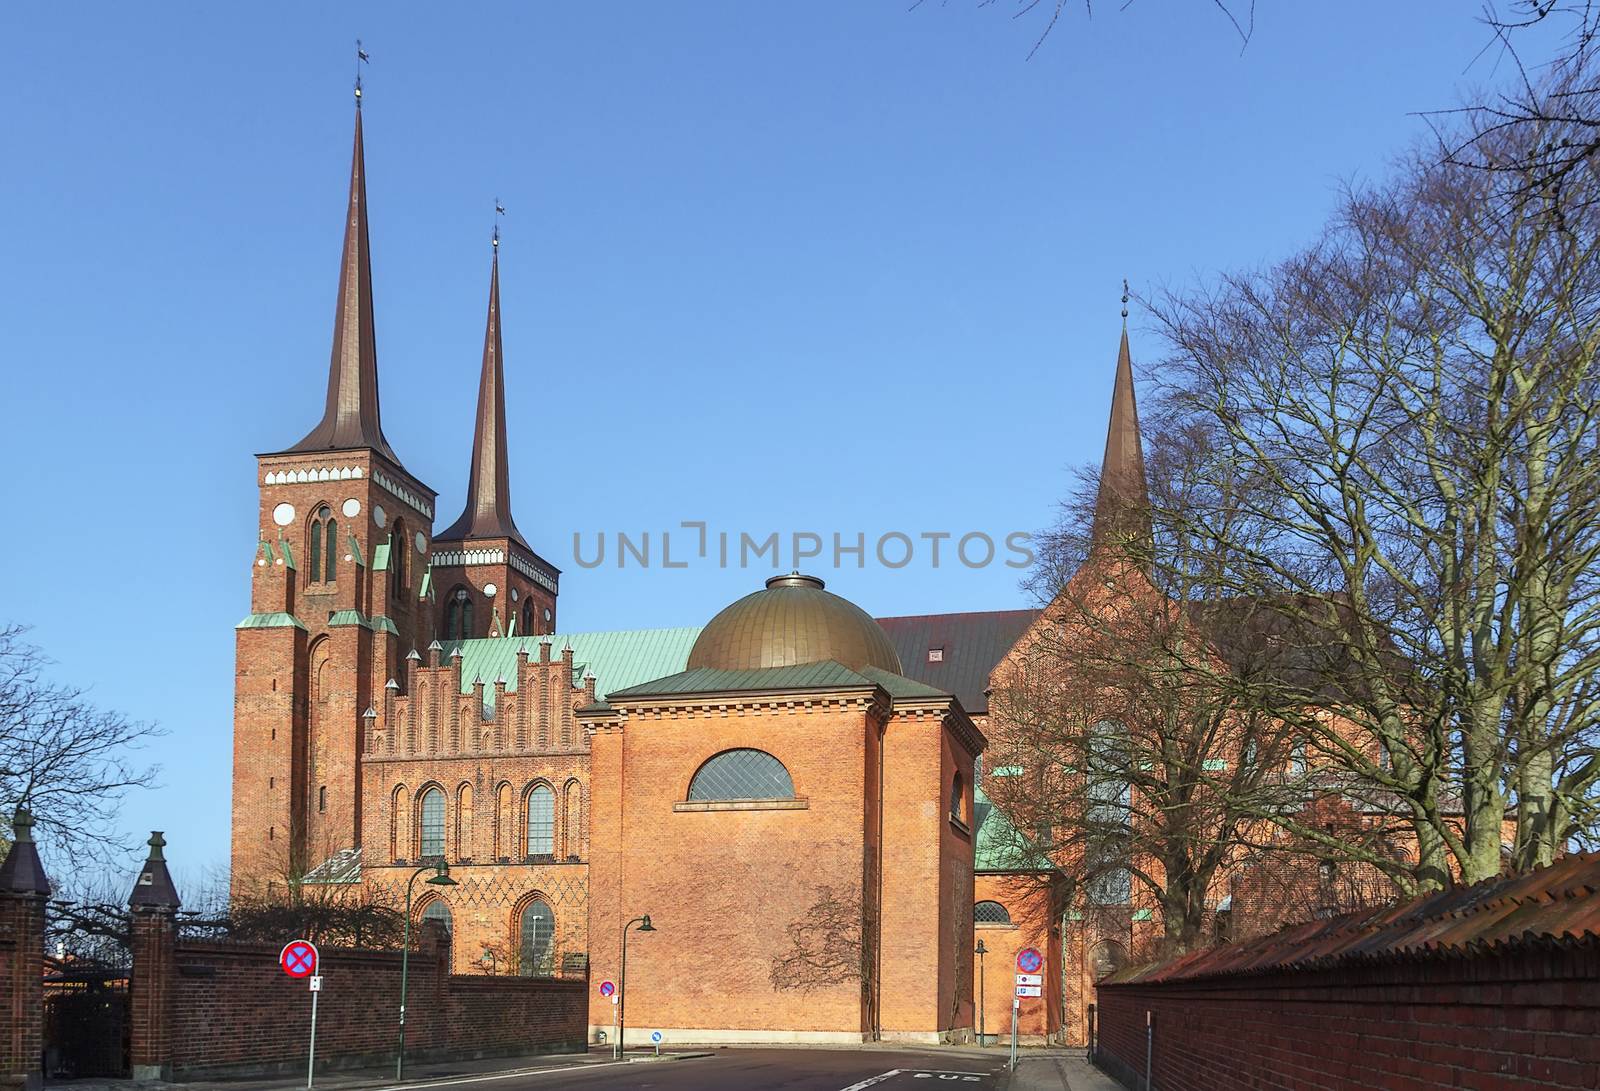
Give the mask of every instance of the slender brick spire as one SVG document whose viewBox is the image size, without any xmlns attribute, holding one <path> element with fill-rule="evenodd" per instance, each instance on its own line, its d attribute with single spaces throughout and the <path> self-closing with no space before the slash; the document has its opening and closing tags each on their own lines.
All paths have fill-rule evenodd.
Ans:
<svg viewBox="0 0 1600 1091">
<path fill-rule="evenodd" d="M 477 538 L 508 538 L 529 549 L 511 517 L 498 270 L 498 239 L 496 235 L 474 435 L 466 502 L 463 513 L 450 527 L 436 535 L 436 541 L 458 541 Z"/>
<path fill-rule="evenodd" d="M 1137 550 L 1148 551 L 1152 543 L 1150 508 L 1132 371 L 1127 329 L 1124 321 L 1116 370 L 1105 451 L 1096 502 L 1092 543 L 1096 549 L 1111 544 L 1133 547 Z"/>
<path fill-rule="evenodd" d="M 399 460 L 385 438 L 380 423 L 377 361 L 372 301 L 372 284 L 364 162 L 362 119 L 358 97 L 348 203 L 339 281 L 325 414 L 320 423 L 290 451 L 373 448 L 398 465 Z"/>
</svg>

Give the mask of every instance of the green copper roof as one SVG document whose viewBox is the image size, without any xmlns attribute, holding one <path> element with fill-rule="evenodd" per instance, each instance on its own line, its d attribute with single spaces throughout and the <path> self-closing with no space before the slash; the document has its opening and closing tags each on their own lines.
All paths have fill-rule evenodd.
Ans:
<svg viewBox="0 0 1600 1091">
<path fill-rule="evenodd" d="M 551 659 L 559 659 L 564 648 L 573 648 L 575 682 L 588 673 L 596 676 L 598 697 L 682 670 L 699 630 L 698 626 L 662 629 L 559 634 L 543 637 L 515 637 L 475 639 L 447 643 L 440 661 L 448 663 L 451 651 L 461 649 L 463 692 L 470 692 L 472 681 L 480 676 L 489 688 L 498 679 L 505 679 L 509 691 L 516 691 L 516 654 L 525 648 L 531 661 L 538 661 L 540 641 L 551 641 Z M 492 689 L 486 689 L 486 697 L 492 695 Z"/>
<path fill-rule="evenodd" d="M 873 680 L 832 660 L 800 665 L 750 669 L 697 668 L 662 677 L 622 690 L 610 690 L 609 698 L 729 692 L 768 692 L 838 688 L 867 688 L 874 684 Z"/>
<path fill-rule="evenodd" d="M 933 686 L 875 667 L 869 666 L 862 669 L 861 674 L 880 685 L 895 699 L 915 700 L 920 698 L 935 699 L 948 699 L 952 695 Z"/>
<path fill-rule="evenodd" d="M 253 613 L 236 625 L 236 629 L 267 628 L 298 628 L 304 631 L 306 627 L 292 615 L 284 612 Z"/>
<path fill-rule="evenodd" d="M 359 610 L 340 610 L 331 615 L 328 622 L 328 627 L 357 626 L 371 628 L 371 624 Z"/>
<path fill-rule="evenodd" d="M 975 841 L 975 871 L 981 872 L 1047 871 L 1052 867 L 1050 861 L 1041 854 L 1032 841 L 1020 832 L 980 789 L 974 789 L 974 808 L 977 825 Z"/>
<path fill-rule="evenodd" d="M 540 641 L 550 640 L 552 659 L 558 659 L 566 646 L 573 649 L 575 683 L 586 674 L 595 675 L 597 698 L 604 700 L 628 690 L 632 695 L 799 689 L 879 685 L 896 700 L 938 699 L 950 696 L 935 687 L 876 668 L 855 672 L 833 661 L 751 671 L 685 670 L 690 651 L 701 631 L 700 627 L 671 628 L 474 639 L 445 643 L 441 661 L 447 663 L 454 649 L 462 652 L 462 692 L 470 692 L 473 680 L 481 678 L 491 699 L 493 682 L 504 678 L 508 691 L 516 691 L 516 654 L 525 648 L 531 660 L 538 660 Z"/>
<path fill-rule="evenodd" d="M 386 542 L 381 542 L 374 547 L 372 567 L 374 571 L 387 571 L 390 554 L 390 544 Z"/>
</svg>

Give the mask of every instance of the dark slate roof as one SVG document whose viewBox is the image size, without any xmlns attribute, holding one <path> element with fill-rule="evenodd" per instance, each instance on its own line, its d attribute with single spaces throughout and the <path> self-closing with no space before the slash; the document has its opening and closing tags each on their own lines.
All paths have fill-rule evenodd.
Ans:
<svg viewBox="0 0 1600 1091">
<path fill-rule="evenodd" d="M 1039 615 L 1036 609 L 1026 609 L 877 618 L 897 650 L 905 676 L 956 696 L 969 714 L 984 715 L 988 710 L 987 691 L 990 673 Z M 943 649 L 943 661 L 929 662 L 929 649 Z"/>
<path fill-rule="evenodd" d="M 1507 948 L 1595 943 L 1600 937 L 1600 853 L 1573 854 L 1547 867 L 1462 887 L 1454 887 L 1394 906 L 1305 923 L 1259 939 L 1203 950 L 1162 963 L 1126 969 L 1101 984 L 1154 983 L 1299 970 L 1316 970 L 1347 964 L 1431 957 L 1458 958 Z"/>
</svg>

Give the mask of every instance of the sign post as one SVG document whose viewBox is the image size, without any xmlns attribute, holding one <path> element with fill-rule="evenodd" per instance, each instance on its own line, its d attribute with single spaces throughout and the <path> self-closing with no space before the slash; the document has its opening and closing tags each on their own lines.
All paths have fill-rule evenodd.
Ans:
<svg viewBox="0 0 1600 1091">
<path fill-rule="evenodd" d="M 322 984 L 322 976 L 314 975 L 309 978 L 309 982 L 312 1001 L 311 1016 L 310 1043 L 308 1055 L 308 1074 L 306 1087 L 310 1091 L 313 1085 L 318 1001 Z"/>
<path fill-rule="evenodd" d="M 1035 948 L 1027 947 L 1018 952 L 1016 959 L 1017 973 L 1012 1009 L 1012 1036 L 1010 1056 L 1010 1069 L 1015 1070 L 1018 1053 L 1020 1004 L 1021 998 L 1041 998 L 1043 978 L 1041 972 L 1045 957 Z"/>
<path fill-rule="evenodd" d="M 286 944 L 280 952 L 280 966 L 289 977 L 309 979 L 309 988 L 312 999 L 307 1078 L 306 1085 L 308 1091 L 313 1087 L 317 1014 L 317 1004 L 322 985 L 322 977 L 317 973 L 319 961 L 318 949 L 309 940 L 297 939 Z"/>
<path fill-rule="evenodd" d="M 1009 1066 L 1014 1072 L 1017 1063 L 1018 1047 L 1018 1023 L 1020 1003 L 1020 999 L 1014 996 L 1012 1008 L 1012 1029 Z"/>
</svg>

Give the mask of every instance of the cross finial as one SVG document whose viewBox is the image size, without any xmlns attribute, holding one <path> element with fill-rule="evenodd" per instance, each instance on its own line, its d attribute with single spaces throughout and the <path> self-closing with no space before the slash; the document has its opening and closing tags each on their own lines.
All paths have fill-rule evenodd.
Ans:
<svg viewBox="0 0 1600 1091">
<path fill-rule="evenodd" d="M 1125 323 L 1129 314 L 1128 305 L 1130 297 L 1128 281 L 1125 277 L 1123 280 L 1123 292 L 1121 298 L 1121 316 Z"/>
<path fill-rule="evenodd" d="M 494 209 L 495 221 L 492 236 L 492 246 L 497 250 L 499 243 L 499 225 L 500 217 L 505 216 L 506 210 L 497 197 L 494 200 Z"/>
<path fill-rule="evenodd" d="M 370 62 L 370 56 L 362 47 L 361 39 L 356 39 L 356 65 L 354 87 L 354 95 L 358 110 L 361 106 L 362 92 L 361 68 L 362 64 Z"/>
</svg>

